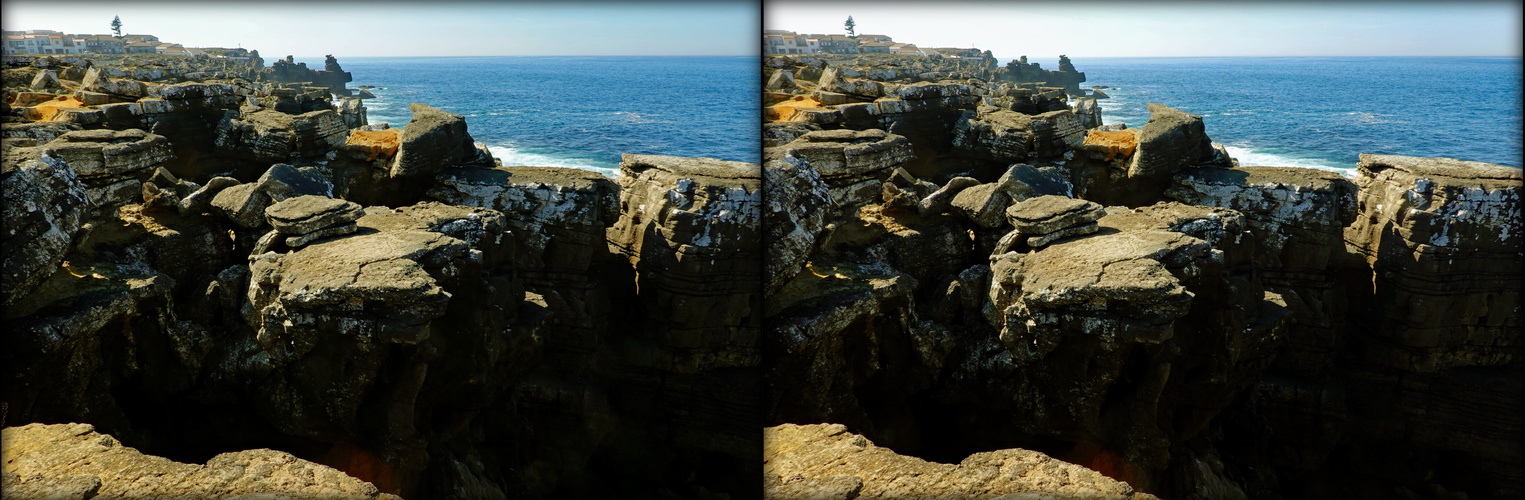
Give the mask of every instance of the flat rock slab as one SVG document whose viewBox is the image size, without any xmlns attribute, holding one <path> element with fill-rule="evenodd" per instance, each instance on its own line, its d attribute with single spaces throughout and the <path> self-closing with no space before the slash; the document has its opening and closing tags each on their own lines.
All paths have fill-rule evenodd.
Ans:
<svg viewBox="0 0 1525 500">
<path fill-rule="evenodd" d="M 249 450 L 219 454 L 203 465 L 182 463 L 142 453 L 105 434 L 97 433 L 90 424 L 64 424 L 46 425 L 35 423 L 3 430 L 4 497 L 49 499 L 62 498 L 252 498 L 397 499 L 395 495 L 380 493 L 374 485 L 349 476 L 336 469 L 297 458 L 288 453 L 266 449 Z"/>
<path fill-rule="evenodd" d="M 272 205 L 265 209 L 265 215 L 274 228 L 284 234 L 293 235 L 303 235 L 326 228 L 352 223 L 364 215 L 364 209 L 358 204 L 344 200 L 314 195 L 305 195 L 288 199 Z"/>
<path fill-rule="evenodd" d="M 1006 209 L 1007 220 L 1017 229 L 1028 235 L 1037 236 L 1049 234 L 1063 229 L 1095 222 L 1107 213 L 1100 204 L 1084 200 L 1053 195 L 1045 195 L 1017 202 Z"/>
<path fill-rule="evenodd" d="M 1019 449 L 1008 449 L 973 454 L 958 464 L 936 463 L 897 454 L 891 450 L 877 446 L 863 436 L 847 432 L 846 427 L 838 424 L 797 425 L 786 424 L 764 429 L 764 496 L 769 499 L 866 498 L 950 498 L 973 499 L 1005 498 L 1124 499 L 1152 499 L 1157 497 L 1135 491 L 1127 484 L 1081 466 L 1060 461 L 1038 452 Z"/>
</svg>

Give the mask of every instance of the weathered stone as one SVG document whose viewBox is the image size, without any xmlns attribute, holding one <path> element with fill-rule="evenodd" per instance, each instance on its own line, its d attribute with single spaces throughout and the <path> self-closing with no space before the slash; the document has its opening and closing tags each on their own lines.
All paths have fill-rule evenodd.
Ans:
<svg viewBox="0 0 1525 500">
<path fill-rule="evenodd" d="M 829 67 L 822 72 L 818 86 L 820 90 L 852 95 L 861 98 L 872 99 L 883 96 L 884 89 L 882 84 L 871 80 L 849 79 L 842 75 L 837 68 Z"/>
<path fill-rule="evenodd" d="M 620 218 L 609 231 L 610 249 L 626 257 L 636 269 L 636 281 L 650 326 L 659 346 L 675 353 L 669 370 L 687 372 L 726 366 L 757 366 L 760 356 L 758 338 L 761 316 L 762 254 L 756 253 L 760 243 L 762 173 L 757 164 L 716 160 L 626 154 L 621 166 Z"/>
<path fill-rule="evenodd" d="M 1201 117 L 1155 103 L 1149 103 L 1150 120 L 1140 129 L 1137 149 L 1128 168 L 1128 178 L 1167 178 L 1185 168 L 1197 165 L 1215 158 L 1211 142 L 1206 134 Z"/>
<path fill-rule="evenodd" d="M 1029 247 L 1036 248 L 1044 246 L 1052 242 L 1065 238 L 1082 235 L 1095 233 L 1099 231 L 1099 226 L 1094 222 L 1090 222 L 1067 227 L 1043 234 L 1027 238 L 1026 242 Z"/>
<path fill-rule="evenodd" d="M 830 130 L 810 132 L 781 147 L 806 160 L 830 188 L 833 202 L 840 206 L 854 206 L 874 202 L 882 191 L 878 183 L 887 176 L 888 171 L 910 160 L 913 156 L 909 142 L 905 137 L 874 129 L 861 131 L 843 130 Z"/>
<path fill-rule="evenodd" d="M 1043 195 L 1017 202 L 1013 204 L 1005 210 L 1006 219 L 1018 230 L 1030 236 L 1040 236 L 1073 226 L 1093 223 L 1107 213 L 1100 205 L 1084 200 L 1052 195 Z"/>
<path fill-rule="evenodd" d="M 344 143 L 348 129 L 338 114 L 331 110 L 320 110 L 294 115 L 267 109 L 236 117 L 231 116 L 221 121 L 217 126 L 214 145 L 221 154 L 247 160 L 270 163 L 287 161 L 293 158 L 325 156 L 336 147 Z"/>
<path fill-rule="evenodd" d="M 0 206 L 0 219 L 3 223 L 4 247 L 3 279 L 4 305 L 9 306 L 32 290 L 55 272 L 83 221 L 83 209 L 88 206 L 87 190 L 63 160 L 44 154 L 33 160 L 26 161 L 0 175 L 0 187 L 7 202 Z"/>
<path fill-rule="evenodd" d="M 180 200 L 176 207 L 181 215 L 201 214 L 210 209 L 212 200 L 225 189 L 240 184 L 235 178 L 219 176 L 208 180 L 206 185 L 201 187 Z"/>
<path fill-rule="evenodd" d="M 783 70 L 779 70 L 774 72 L 765 85 L 764 89 L 770 91 L 780 91 L 787 92 L 797 90 L 799 87 L 795 82 L 791 72 Z"/>
<path fill-rule="evenodd" d="M 1373 268 L 1371 314 L 1366 330 L 1377 339 L 1394 344 L 1391 348 L 1375 343 L 1367 353 L 1370 362 L 1416 372 L 1435 372 L 1457 367 L 1516 366 L 1524 348 L 1520 335 L 1525 322 L 1520 309 L 1522 278 L 1521 247 L 1525 247 L 1521 219 L 1522 174 L 1518 168 L 1440 158 L 1424 158 L 1362 154 L 1355 183 L 1361 188 L 1357 204 L 1359 214 L 1343 236 L 1347 245 Z"/>
<path fill-rule="evenodd" d="M 394 495 L 380 493 L 374 485 L 351 477 L 333 468 L 299 459 L 288 453 L 265 449 L 218 454 L 202 465 L 182 463 L 141 453 L 109 435 L 98 433 L 90 424 L 61 424 L 47 425 L 34 423 L 18 427 L 8 427 L 3 430 L 4 452 L 5 493 L 8 498 L 218 498 L 321 498 L 346 499 L 399 498 Z"/>
<path fill-rule="evenodd" d="M 158 207 L 167 208 L 179 206 L 180 200 L 178 196 L 172 190 L 160 190 L 156 184 L 150 182 L 141 184 L 141 199 L 146 207 Z"/>
<path fill-rule="evenodd" d="M 785 154 L 781 158 L 768 160 L 763 164 L 764 190 L 768 193 L 764 217 L 763 245 L 767 252 L 765 262 L 765 295 L 776 292 L 802 270 L 809 255 L 813 252 L 822 233 L 826 230 L 828 217 L 832 207 L 829 191 L 816 172 L 804 158 L 791 154 Z"/>
<path fill-rule="evenodd" d="M 619 219 L 619 185 L 603 175 L 585 170 L 553 167 L 516 167 L 492 168 L 452 168 L 439 173 L 427 197 L 450 204 L 488 208 L 501 212 L 518 240 L 517 268 L 530 272 L 531 279 L 556 275 L 585 273 L 608 253 L 604 232 Z"/>
<path fill-rule="evenodd" d="M 66 133 L 41 147 L 55 151 L 56 156 L 68 163 L 82 181 L 105 180 L 131 175 L 139 171 L 151 169 L 173 158 L 169 140 L 161 135 L 150 134 L 138 129 L 130 129 L 125 131 L 102 130 L 86 130 Z"/>
<path fill-rule="evenodd" d="M 1090 129 L 1102 126 L 1102 120 L 1101 111 L 1094 98 L 1087 97 L 1077 99 L 1074 109 L 1074 113 L 1080 120 L 1082 128 Z"/>
<path fill-rule="evenodd" d="M 394 178 L 403 177 L 417 177 L 428 178 L 445 168 L 459 165 L 475 157 L 475 144 L 468 132 L 464 117 L 419 103 L 413 103 L 409 105 L 413 118 L 402 130 L 398 152 L 391 165 L 389 175 Z"/>
<path fill-rule="evenodd" d="M 219 214 L 245 228 L 256 228 L 266 224 L 265 211 L 271 202 L 268 196 L 263 191 L 259 190 L 257 183 L 246 183 L 225 188 L 212 198 L 211 205 Z"/>
<path fill-rule="evenodd" d="M 91 67 L 81 81 L 80 90 L 109 94 L 130 100 L 135 100 L 149 95 L 148 87 L 142 82 L 126 79 L 113 79 L 103 74 L 100 69 Z"/>
<path fill-rule="evenodd" d="M 329 226 L 296 236 L 287 237 L 284 242 L 288 248 L 299 248 L 311 242 L 328 237 L 355 233 L 359 227 L 353 222 L 337 225 Z"/>
<path fill-rule="evenodd" d="M 31 82 L 29 87 L 35 90 L 42 90 L 61 89 L 63 88 L 54 72 L 48 70 L 44 70 L 38 72 Z"/>
<path fill-rule="evenodd" d="M 1136 149 L 1138 141 L 1137 129 L 1129 129 L 1114 131 L 1098 129 L 1089 131 L 1080 150 L 1090 158 L 1104 162 L 1122 161 L 1131 157 Z"/>
<path fill-rule="evenodd" d="M 256 182 L 260 189 L 266 193 L 274 201 L 279 202 L 294 197 L 310 195 L 333 197 L 333 184 L 318 169 L 311 167 L 296 167 L 285 164 L 277 164 L 270 167 Z"/>
<path fill-rule="evenodd" d="M 1004 449 L 971 455 L 958 464 L 936 463 L 897 454 L 891 450 L 877 446 L 863 436 L 849 433 L 844 425 L 835 424 L 783 425 L 765 428 L 763 464 L 765 499 L 933 498 L 1009 498 L 1154 499 L 1153 495 L 1137 492 L 1126 483 L 1109 478 L 1096 471 L 1057 460 L 1041 453 L 1020 449 Z"/>
<path fill-rule="evenodd" d="M 352 223 L 365 214 L 365 210 L 356 203 L 315 195 L 303 195 L 277 202 L 264 209 L 264 216 L 276 230 L 288 235 L 299 236 L 323 229 Z"/>
</svg>

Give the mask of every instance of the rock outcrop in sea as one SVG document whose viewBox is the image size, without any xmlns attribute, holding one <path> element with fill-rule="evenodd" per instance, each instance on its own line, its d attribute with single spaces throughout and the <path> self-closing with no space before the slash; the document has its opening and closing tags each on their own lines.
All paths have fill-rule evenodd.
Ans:
<svg viewBox="0 0 1525 500">
<path fill-rule="evenodd" d="M 4 344 L 5 497 L 106 496 L 506 498 L 573 497 L 756 497 L 759 469 L 762 172 L 757 164 L 697 158 L 626 154 L 617 180 L 577 169 L 501 165 L 472 135 L 464 117 L 417 102 L 404 127 L 368 126 L 359 99 L 334 100 L 350 77 L 332 58 L 322 72 L 281 60 L 273 69 L 209 59 L 160 57 L 34 58 L 6 56 L 3 118 Z"/>
<path fill-rule="evenodd" d="M 1202 117 L 1152 102 L 1149 123 L 1103 127 L 1099 108 L 1074 85 L 1085 79 L 1066 58 L 1047 76 L 1023 60 L 998 69 L 975 58 L 828 55 L 766 57 L 764 189 L 767 194 L 766 358 L 767 494 L 781 498 L 922 495 L 985 495 L 987 482 L 1006 473 L 966 471 L 974 460 L 1040 453 L 1095 471 L 1161 498 L 1513 498 L 1522 494 L 1522 429 L 1520 169 L 1450 159 L 1363 155 L 1353 180 L 1330 171 L 1285 167 L 1243 167 L 1210 139 Z M 1052 485 L 1099 498 L 1123 492 L 1095 493 L 1075 474 Z M 909 144 L 909 152 L 884 157 L 879 144 Z"/>
</svg>

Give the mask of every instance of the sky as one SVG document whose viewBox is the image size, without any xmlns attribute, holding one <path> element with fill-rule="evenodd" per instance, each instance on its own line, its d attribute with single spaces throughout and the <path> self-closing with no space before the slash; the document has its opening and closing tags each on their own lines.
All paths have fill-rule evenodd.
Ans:
<svg viewBox="0 0 1525 500">
<path fill-rule="evenodd" d="M 923 47 L 975 47 L 992 51 L 1001 61 L 1025 55 L 1050 67 L 1061 53 L 1070 57 L 1324 56 L 1520 56 L 1522 43 L 1521 2 L 1434 3 L 1430 2 L 1131 2 L 1087 2 L 881 3 L 769 1 L 764 10 L 764 28 L 827 34 L 844 33 L 843 23 L 852 15 L 859 34 L 880 34 Z"/>
<path fill-rule="evenodd" d="M 109 34 L 113 16 L 121 16 L 124 34 L 148 34 L 189 47 L 241 47 L 258 50 L 266 60 L 292 55 L 300 58 L 389 56 L 496 55 L 757 55 L 759 48 L 760 7 L 755 1 L 639 3 L 619 2 L 574 3 L 432 2 L 291 2 L 131 2 L 92 3 L 61 0 L 5 0 L 0 23 L 5 30 L 49 29 L 72 34 Z"/>
</svg>

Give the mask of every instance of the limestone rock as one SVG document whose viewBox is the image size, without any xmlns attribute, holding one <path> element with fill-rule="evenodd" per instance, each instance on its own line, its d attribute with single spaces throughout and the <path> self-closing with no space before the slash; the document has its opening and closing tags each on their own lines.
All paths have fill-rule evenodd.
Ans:
<svg viewBox="0 0 1525 500">
<path fill-rule="evenodd" d="M 1258 275 L 1268 288 L 1283 295 L 1294 312 L 1293 321 L 1298 327 L 1292 330 L 1276 365 L 1290 373 L 1313 377 L 1332 367 L 1339 335 L 1345 314 L 1329 265 L 1345 252 L 1343 229 L 1356 219 L 1357 186 L 1336 173 L 1319 170 L 1284 167 L 1247 167 L 1243 168 L 1195 168 L 1185 170 L 1176 175 L 1165 196 L 1185 203 L 1230 208 L 1245 214 L 1256 247 L 1253 259 Z"/>
<path fill-rule="evenodd" d="M 19 427 L 8 427 L 3 430 L 5 489 L 6 498 L 64 498 L 267 498 L 276 499 L 321 498 L 345 499 L 398 498 L 393 495 L 380 493 L 374 485 L 351 477 L 333 468 L 299 459 L 286 452 L 262 449 L 219 454 L 202 465 L 182 463 L 142 453 L 121 443 L 112 436 L 96 432 L 90 424 L 61 424 L 47 425 L 34 423 Z"/>
<path fill-rule="evenodd" d="M 35 90 L 42 91 L 54 89 L 61 89 L 63 88 L 58 79 L 56 74 L 52 71 L 46 70 L 38 72 L 31 82 L 29 87 Z"/>
<path fill-rule="evenodd" d="M 578 169 L 551 167 L 515 167 L 489 168 L 474 167 L 445 169 L 436 176 L 435 185 L 427 193 L 428 197 L 449 204 L 487 208 L 501 212 L 518 241 L 517 268 L 530 272 L 532 279 L 540 274 L 555 275 L 585 273 L 608 253 L 604 232 L 619 219 L 620 188 L 614 181 L 597 173 Z"/>
<path fill-rule="evenodd" d="M 52 150 L 73 169 L 82 181 L 94 181 L 113 180 L 151 169 L 173 158 L 168 138 L 136 129 L 123 131 L 103 130 L 86 130 L 65 133 L 42 147 Z"/>
<path fill-rule="evenodd" d="M 953 200 L 959 193 L 968 188 L 978 185 L 979 181 L 973 178 L 960 176 L 951 179 L 943 186 L 918 202 L 918 211 L 923 215 L 928 215 L 948 212 Z"/>
<path fill-rule="evenodd" d="M 1201 117 L 1155 103 L 1149 103 L 1150 118 L 1139 133 L 1137 150 L 1128 169 L 1128 177 L 1133 178 L 1161 178 L 1168 177 L 1183 169 L 1211 160 L 1214 156 L 1210 140 L 1206 134 Z"/>
<path fill-rule="evenodd" d="M 266 224 L 264 213 L 271 202 L 268 195 L 258 189 L 258 183 L 246 183 L 222 189 L 212 200 L 211 207 L 223 216 L 245 228 L 256 228 Z"/>
<path fill-rule="evenodd" d="M 760 355 L 758 340 L 761 319 L 762 255 L 757 252 L 761 243 L 762 195 L 762 172 L 757 164 L 716 160 L 625 154 L 621 166 L 620 218 L 609 231 L 609 246 L 635 266 L 637 287 L 656 343 L 676 355 L 670 370 L 689 372 L 721 366 L 757 366 Z"/>
<path fill-rule="evenodd" d="M 1371 334 L 1395 344 L 1395 349 L 1372 352 L 1372 361 L 1410 371 L 1431 372 L 1464 366 L 1504 366 L 1518 361 L 1525 346 L 1519 336 L 1525 321 L 1521 314 L 1522 265 L 1519 255 L 1525 244 L 1522 234 L 1521 212 L 1522 178 L 1519 168 L 1441 158 L 1423 158 L 1362 154 L 1355 182 L 1361 188 L 1357 205 L 1360 214 L 1344 234 L 1347 245 L 1373 267 L 1375 280 Z"/>
<path fill-rule="evenodd" d="M 1102 126 L 1102 120 L 1101 111 L 1094 98 L 1090 97 L 1084 97 L 1077 99 L 1074 109 L 1075 114 L 1080 120 L 1082 128 L 1089 129 Z"/>
<path fill-rule="evenodd" d="M 882 84 L 873 80 L 847 79 L 836 67 L 828 67 L 822 73 L 818 86 L 820 90 L 852 95 L 856 97 L 870 99 L 881 97 L 884 93 L 884 88 Z"/>
<path fill-rule="evenodd" d="M 1023 164 L 1012 165 L 996 182 L 967 188 L 952 199 L 951 207 L 983 228 L 997 228 L 1005 223 L 1005 212 L 1011 204 L 1034 196 L 1047 195 L 1061 195 L 1068 197 L 1071 190 L 1067 180 L 1052 167 L 1038 168 Z"/>
<path fill-rule="evenodd" d="M 910 160 L 912 156 L 911 146 L 907 138 L 875 129 L 861 131 L 845 130 L 833 130 L 810 132 L 781 147 L 806 160 L 830 188 L 833 202 L 840 206 L 860 205 L 874 201 L 881 191 L 879 184 L 892 169 Z"/>
<path fill-rule="evenodd" d="M 780 91 L 787 92 L 797 90 L 798 86 L 795 82 L 792 73 L 784 70 L 780 70 L 773 73 L 764 87 L 765 90 L 772 91 Z"/>
<path fill-rule="evenodd" d="M 8 307 L 36 287 L 55 272 L 83 222 L 83 211 L 88 202 L 86 189 L 66 163 L 57 157 L 43 154 L 36 159 L 23 162 L 14 169 L 7 168 L 0 176 L 0 189 L 6 202 L 0 208 L 4 236 L 3 289 L 3 303 Z"/>
<path fill-rule="evenodd" d="M 266 163 L 284 162 L 294 158 L 323 156 L 343 143 L 347 135 L 347 128 L 338 114 L 331 110 L 320 110 L 294 115 L 267 109 L 238 116 L 227 117 L 217 125 L 214 143 L 217 151 L 226 156 Z"/>
<path fill-rule="evenodd" d="M 1027 115 L 1011 111 L 998 111 L 978 116 L 969 116 L 960 121 L 955 131 L 953 142 L 955 149 L 966 155 L 971 157 L 1001 162 L 1024 162 L 1033 146 L 1033 132 L 1031 128 L 1031 118 Z"/>
<path fill-rule="evenodd" d="M 260 189 L 268 195 L 273 201 L 278 202 L 294 197 L 308 195 L 314 195 L 326 197 L 333 197 L 333 184 L 318 169 L 311 167 L 304 167 L 300 168 L 285 164 L 277 164 L 270 167 L 256 182 Z"/>
<path fill-rule="evenodd" d="M 826 230 L 828 217 L 832 207 L 830 192 L 806 159 L 786 153 L 782 158 L 768 160 L 763 164 L 764 186 L 767 203 L 763 214 L 765 231 L 762 243 L 767 252 L 765 262 L 765 295 L 776 292 L 802 269 L 808 256 L 814 251 L 821 233 Z"/>
<path fill-rule="evenodd" d="M 394 178 L 403 177 L 414 177 L 429 178 L 444 168 L 458 165 L 474 158 L 476 149 L 474 142 L 468 132 L 464 117 L 419 103 L 413 103 L 409 105 L 413 118 L 402 130 L 398 151 L 391 165 L 390 176 Z"/>
<path fill-rule="evenodd" d="M 1137 492 L 1126 483 L 1109 478 L 1096 471 L 1057 460 L 1041 453 L 1020 449 L 1008 449 L 972 454 L 958 464 L 936 463 L 901 455 L 876 445 L 861 435 L 853 434 L 840 424 L 784 425 L 764 428 L 764 496 L 769 499 L 870 498 L 989 498 L 1152 499 L 1153 495 Z"/>
<path fill-rule="evenodd" d="M 272 204 L 264 210 L 265 217 L 274 228 L 284 234 L 296 236 L 304 235 L 322 229 L 349 224 L 359 219 L 366 212 L 357 204 L 343 200 L 314 195 L 303 195 Z"/>
<path fill-rule="evenodd" d="M 239 184 L 235 178 L 218 176 L 208 180 L 206 185 L 180 199 L 177 208 L 181 215 L 199 214 L 208 210 L 211 206 L 212 200 L 225 189 Z"/>
<path fill-rule="evenodd" d="M 1068 227 L 1093 223 L 1107 213 L 1100 205 L 1084 200 L 1052 195 L 1044 195 L 1014 203 L 1004 211 L 1007 219 L 1017 230 L 1032 236 L 1045 235 Z"/>
</svg>

